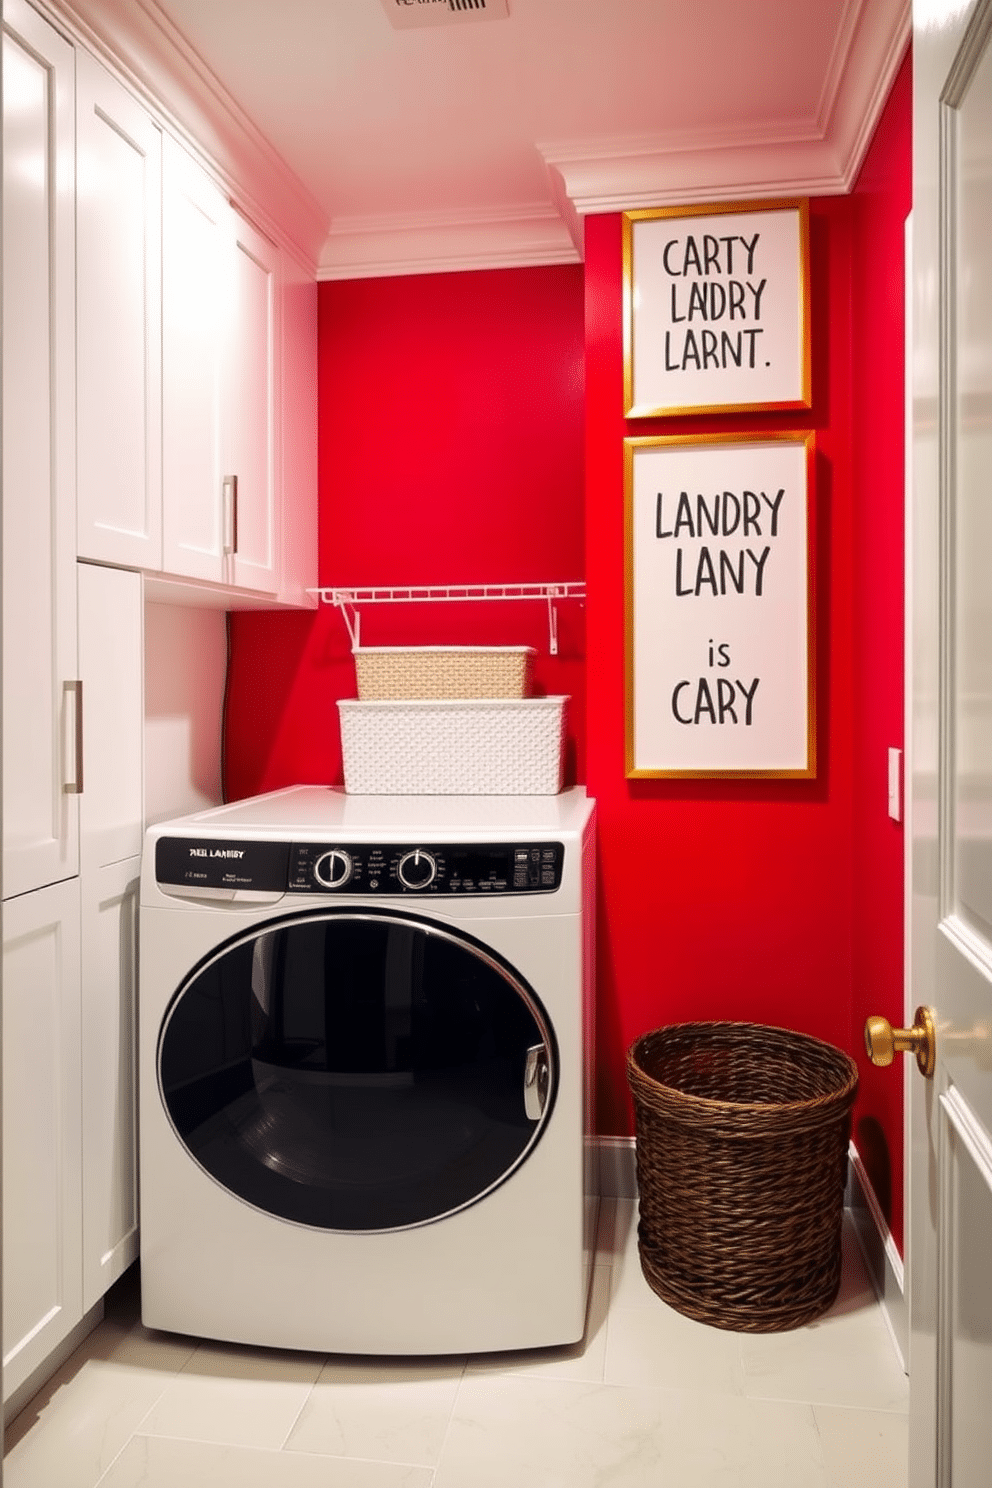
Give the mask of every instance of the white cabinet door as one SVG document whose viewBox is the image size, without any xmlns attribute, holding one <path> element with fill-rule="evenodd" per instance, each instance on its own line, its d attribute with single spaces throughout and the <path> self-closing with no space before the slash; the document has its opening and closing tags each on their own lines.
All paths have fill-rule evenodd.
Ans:
<svg viewBox="0 0 992 1488">
<path fill-rule="evenodd" d="M 163 148 L 163 571 L 170 574 L 272 593 L 279 590 L 278 458 L 277 415 L 280 319 L 280 251 L 235 212 L 210 174 L 176 142 L 166 137 Z"/>
<path fill-rule="evenodd" d="M 279 361 L 281 342 L 280 299 L 280 256 L 278 248 L 237 214 L 233 214 L 232 268 L 234 299 L 227 374 L 229 398 L 229 436 L 226 475 L 237 480 L 232 529 L 229 533 L 231 558 L 230 581 L 237 586 L 275 593 L 279 590 L 279 550 L 278 501 L 279 443 L 277 417 L 280 396 Z"/>
<path fill-rule="evenodd" d="M 78 573 L 80 666 L 86 703 L 84 739 L 86 778 L 80 813 L 81 972 L 82 1228 L 83 1307 L 91 1307 L 137 1255 L 136 1090 L 136 920 L 142 834 L 143 614 L 142 576 L 138 573 L 82 563 Z"/>
<path fill-rule="evenodd" d="M 77 873 L 78 861 L 75 739 L 77 730 L 74 492 L 74 406 L 73 55 L 71 47 L 21 0 L 3 6 L 3 404 L 3 894 L 11 897 Z"/>
<path fill-rule="evenodd" d="M 204 169 L 176 142 L 166 135 L 163 146 L 163 569 L 168 573 L 221 583 L 225 576 L 223 493 L 225 449 L 226 350 L 234 306 L 229 266 L 231 210 L 225 196 Z"/>
<path fill-rule="evenodd" d="M 82 910 L 81 963 L 82 1236 L 83 1310 L 91 1308 L 138 1255 L 136 1107 L 136 949 L 140 856 L 100 867 L 84 868 L 81 878 Z"/>
<path fill-rule="evenodd" d="M 139 855 L 142 847 L 143 653 L 143 599 L 141 574 L 80 562 L 77 575 L 78 598 L 79 660 L 85 704 L 83 739 L 85 789 L 80 799 L 81 871 Z"/>
<path fill-rule="evenodd" d="M 282 290 L 282 373 L 281 423 L 282 473 L 280 492 L 281 536 L 281 601 L 315 609 L 317 600 L 308 590 L 316 589 L 318 579 L 317 466 L 317 283 L 287 256 L 284 262 Z"/>
<path fill-rule="evenodd" d="M 137 101 L 89 55 L 79 51 L 77 65 L 78 555 L 136 567 L 158 568 L 161 561 L 161 131 Z"/>
<path fill-rule="evenodd" d="M 80 1219 L 80 1135 L 79 880 L 72 879 L 4 903 L 3 999 L 3 1385 L 8 1397 L 49 1355 L 82 1318 Z"/>
</svg>

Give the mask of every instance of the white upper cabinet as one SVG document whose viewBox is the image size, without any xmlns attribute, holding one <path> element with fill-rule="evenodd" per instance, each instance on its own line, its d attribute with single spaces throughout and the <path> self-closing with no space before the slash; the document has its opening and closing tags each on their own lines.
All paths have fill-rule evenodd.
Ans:
<svg viewBox="0 0 992 1488">
<path fill-rule="evenodd" d="M 225 470 L 225 351 L 234 304 L 227 268 L 230 206 L 210 175 L 168 135 L 163 145 L 163 569 L 168 573 L 221 583 L 225 577 L 224 530 L 222 495 Z"/>
<path fill-rule="evenodd" d="M 34 152 L 38 164 L 8 172 L 11 221 L 19 221 L 4 300 L 21 385 L 12 401 L 10 475 L 15 490 L 33 482 L 27 525 L 50 521 L 50 507 L 38 498 L 39 481 L 73 482 L 75 532 L 67 533 L 78 558 L 204 586 L 204 604 L 250 592 L 248 603 L 307 604 L 316 573 L 316 286 L 269 235 L 238 212 L 212 169 L 164 130 L 154 104 L 140 99 L 87 51 L 62 41 L 68 76 L 56 88 L 29 49 L 11 81 L 10 150 Z M 10 602 L 23 617 L 43 606 L 45 582 L 22 566 Z M 43 625 L 32 625 L 31 651 L 19 662 L 29 682 L 38 674 L 37 650 L 47 643 Z M 62 291 L 63 263 L 47 274 L 48 234 L 56 231 L 72 282 Z M 39 528 L 23 546 L 39 563 L 52 544 Z M 19 108 L 17 90 L 34 86 L 34 123 Z M 49 377 L 62 385 L 44 406 L 32 389 Z M 54 155 L 24 132 L 51 129 Z M 23 747 L 41 769 L 45 741 L 33 739 Z M 74 694 L 56 700 L 71 729 Z M 34 15 L 21 0 L 13 0 L 11 16 Z M 15 402 L 33 400 L 32 425 Z M 48 726 L 36 706 L 31 711 L 36 732 Z M 62 420 L 64 431 L 39 426 L 49 416 Z M 60 161 L 57 182 L 45 162 Z"/>
<path fill-rule="evenodd" d="M 161 131 L 146 111 L 92 56 L 77 51 L 77 265 L 78 555 L 131 567 L 159 568 L 161 554 Z"/>
<path fill-rule="evenodd" d="M 171 574 L 275 594 L 279 588 L 278 445 L 280 250 L 235 212 L 207 170 L 168 137 L 163 144 L 163 569 Z"/>
<path fill-rule="evenodd" d="M 228 366 L 228 386 L 230 394 L 229 452 L 226 476 L 237 483 L 230 491 L 229 543 L 232 566 L 231 579 L 238 586 L 275 592 L 280 588 L 277 483 L 279 452 L 277 409 L 280 400 L 281 294 L 279 249 L 235 212 L 232 216 L 232 267 L 234 302 Z"/>
<path fill-rule="evenodd" d="M 3 894 L 6 899 L 78 873 L 78 758 L 80 689 L 77 685 L 74 494 L 73 52 L 69 45 L 21 0 L 4 4 L 3 45 L 3 401 Z"/>
</svg>

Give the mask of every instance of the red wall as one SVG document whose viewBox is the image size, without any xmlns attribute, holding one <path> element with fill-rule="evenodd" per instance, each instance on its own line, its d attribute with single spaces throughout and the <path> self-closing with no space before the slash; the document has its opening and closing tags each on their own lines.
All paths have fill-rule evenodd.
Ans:
<svg viewBox="0 0 992 1488">
<path fill-rule="evenodd" d="M 901 1015 L 902 831 L 885 816 L 885 750 L 901 743 L 902 225 L 909 184 L 909 64 L 893 93 L 855 194 L 811 202 L 814 376 L 810 413 L 624 424 L 622 413 L 620 217 L 589 218 L 584 266 L 325 283 L 320 290 L 320 574 L 326 586 L 588 579 L 588 604 L 561 607 L 561 658 L 548 657 L 546 617 L 539 604 L 367 608 L 361 638 L 368 644 L 465 640 L 537 645 L 539 689 L 572 695 L 569 779 L 585 780 L 599 804 L 597 1125 L 604 1134 L 632 1130 L 623 1059 L 630 1041 L 647 1028 L 675 1019 L 728 1017 L 792 1025 L 855 1051 L 866 1011 Z M 627 781 L 624 776 L 622 443 L 625 432 L 808 428 L 816 430 L 816 579 L 818 778 L 812 782 Z M 233 615 L 228 711 L 227 793 L 232 798 L 302 780 L 341 781 L 335 698 L 355 695 L 348 639 L 339 613 L 325 609 L 315 615 Z M 901 1236 L 901 1076 L 869 1071 L 857 1107 L 858 1139 L 898 1240 Z"/>
<path fill-rule="evenodd" d="M 622 413 L 621 256 L 620 218 L 589 218 L 586 230 L 588 654 L 589 716 L 600 721 L 588 738 L 588 786 L 599 802 L 600 883 L 599 1066 L 600 1123 L 607 1132 L 631 1129 L 623 1074 L 625 1049 L 638 1034 L 661 1023 L 699 1018 L 731 1018 L 793 1026 L 847 1047 L 850 1033 L 851 901 L 853 497 L 851 451 L 851 206 L 846 198 L 811 202 L 813 408 L 809 413 L 624 421 Z M 626 432 L 675 434 L 726 428 L 761 432 L 788 428 L 816 430 L 815 510 L 816 662 L 818 777 L 813 781 L 625 780 L 624 775 L 624 611 L 622 442 Z"/>
<path fill-rule="evenodd" d="M 581 266 L 558 267 L 324 283 L 319 292 L 320 583 L 325 586 L 425 585 L 567 581 L 584 577 L 583 486 L 583 275 Z M 356 696 L 349 638 L 339 611 L 327 607 L 316 614 L 234 614 L 228 710 L 227 793 L 231 799 L 301 781 L 342 781 L 336 698 Z M 559 607 L 559 656 L 548 656 L 548 612 L 540 602 L 368 606 L 360 616 L 364 644 L 449 643 L 528 644 L 536 646 L 535 691 L 570 695 L 567 782 L 585 778 L 584 615 L 575 601 Z"/>
</svg>

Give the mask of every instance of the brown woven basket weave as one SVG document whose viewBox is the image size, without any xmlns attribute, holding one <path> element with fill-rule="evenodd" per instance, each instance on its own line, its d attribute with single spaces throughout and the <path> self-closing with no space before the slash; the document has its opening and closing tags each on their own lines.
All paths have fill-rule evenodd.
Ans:
<svg viewBox="0 0 992 1488">
<path fill-rule="evenodd" d="M 627 1070 L 635 1108 L 641 1268 L 650 1286 L 664 1301 L 691 1318 L 726 1329 L 768 1333 L 804 1325 L 825 1312 L 838 1294 L 841 1265 L 841 1229 L 851 1109 L 858 1084 L 857 1066 L 847 1054 L 808 1035 L 748 1023 L 689 1023 L 661 1028 L 638 1039 L 628 1053 Z"/>
</svg>

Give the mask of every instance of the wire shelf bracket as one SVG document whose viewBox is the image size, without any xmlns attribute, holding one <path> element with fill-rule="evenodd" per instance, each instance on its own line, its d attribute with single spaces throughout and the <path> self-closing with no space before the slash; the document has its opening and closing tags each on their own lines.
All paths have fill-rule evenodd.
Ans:
<svg viewBox="0 0 992 1488">
<path fill-rule="evenodd" d="M 549 654 L 558 655 L 558 628 L 557 605 L 562 600 L 585 600 L 586 590 L 583 580 L 551 583 L 347 588 L 324 588 L 308 591 L 318 597 L 321 603 L 332 605 L 341 610 L 353 649 L 360 646 L 361 621 L 360 610 L 364 605 L 388 603 L 424 603 L 524 600 L 544 601 L 547 606 L 549 633 Z"/>
</svg>

